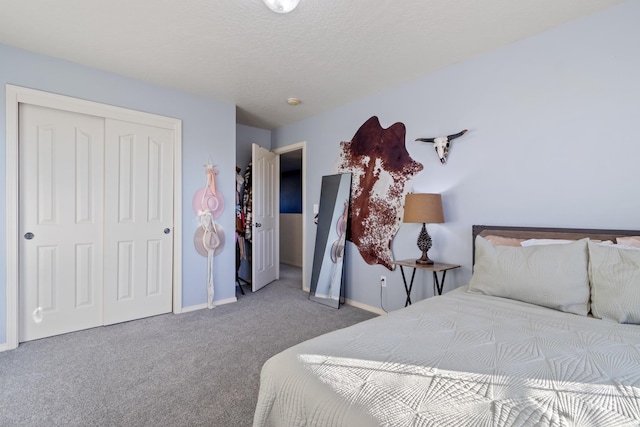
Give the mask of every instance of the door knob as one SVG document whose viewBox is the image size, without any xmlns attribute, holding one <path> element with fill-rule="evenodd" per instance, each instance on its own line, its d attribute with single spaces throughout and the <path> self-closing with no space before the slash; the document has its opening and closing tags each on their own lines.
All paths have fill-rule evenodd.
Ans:
<svg viewBox="0 0 640 427">
<path fill-rule="evenodd" d="M 171 230 L 169 229 L 171 228 L 165 228 L 164 230 L 164 234 L 169 234 Z"/>
<path fill-rule="evenodd" d="M 29 232 L 27 232 L 24 236 L 25 239 L 30 240 L 34 238 L 35 237 L 33 233 Z"/>
</svg>

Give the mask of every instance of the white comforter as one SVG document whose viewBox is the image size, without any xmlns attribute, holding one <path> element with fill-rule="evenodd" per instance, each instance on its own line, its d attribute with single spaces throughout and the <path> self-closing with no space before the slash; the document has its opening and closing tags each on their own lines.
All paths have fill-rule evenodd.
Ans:
<svg viewBox="0 0 640 427">
<path fill-rule="evenodd" d="M 422 301 L 404 309 L 299 344 L 271 358 L 263 367 L 254 426 L 636 426 L 640 426 L 640 326 L 622 325 L 495 297 L 472 294 L 459 290 L 442 296 Z"/>
</svg>

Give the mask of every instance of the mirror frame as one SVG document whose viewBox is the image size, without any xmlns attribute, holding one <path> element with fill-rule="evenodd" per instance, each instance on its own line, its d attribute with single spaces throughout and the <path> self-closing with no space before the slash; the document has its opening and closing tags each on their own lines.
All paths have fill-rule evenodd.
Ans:
<svg viewBox="0 0 640 427">
<path fill-rule="evenodd" d="M 344 278 L 344 260 L 351 194 L 351 183 L 352 179 L 351 172 L 324 176 L 322 180 L 314 255 L 309 296 L 310 300 L 336 308 L 339 308 L 342 295 Z"/>
</svg>

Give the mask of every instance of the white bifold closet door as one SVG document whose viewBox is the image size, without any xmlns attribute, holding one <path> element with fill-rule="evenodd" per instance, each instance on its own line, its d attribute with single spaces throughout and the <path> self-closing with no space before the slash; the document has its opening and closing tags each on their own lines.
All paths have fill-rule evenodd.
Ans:
<svg viewBox="0 0 640 427">
<path fill-rule="evenodd" d="M 169 312 L 172 308 L 173 132 L 169 130 L 20 103 L 19 114 L 19 204 L 21 238 L 19 248 L 19 341 L 26 341 L 107 324 Z"/>
<path fill-rule="evenodd" d="M 19 110 L 20 129 L 19 159 L 20 177 L 19 183 L 20 205 L 20 295 L 20 342 L 101 325 L 102 314 L 103 237 L 104 119 L 96 117 L 22 104 Z"/>
<path fill-rule="evenodd" d="M 173 207 L 173 131 L 124 121 L 107 120 L 106 132 L 105 161 L 107 173 L 105 181 L 105 259 L 104 324 L 111 324 L 172 311 Z"/>
</svg>

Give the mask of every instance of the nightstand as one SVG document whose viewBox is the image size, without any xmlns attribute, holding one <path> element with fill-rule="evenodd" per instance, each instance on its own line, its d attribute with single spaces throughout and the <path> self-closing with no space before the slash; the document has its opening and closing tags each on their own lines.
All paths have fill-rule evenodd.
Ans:
<svg viewBox="0 0 640 427">
<path fill-rule="evenodd" d="M 405 307 L 411 304 L 411 298 L 410 296 L 416 271 L 419 269 L 433 272 L 434 288 L 434 295 L 441 295 L 443 290 L 447 270 L 457 269 L 461 265 L 446 264 L 442 263 L 424 264 L 417 264 L 415 259 L 394 261 L 391 263 L 400 267 L 401 272 L 407 297 Z M 408 286 L 403 267 L 413 268 L 413 272 Z M 437 273 L 441 272 L 442 274 L 441 280 L 438 279 Z"/>
</svg>

